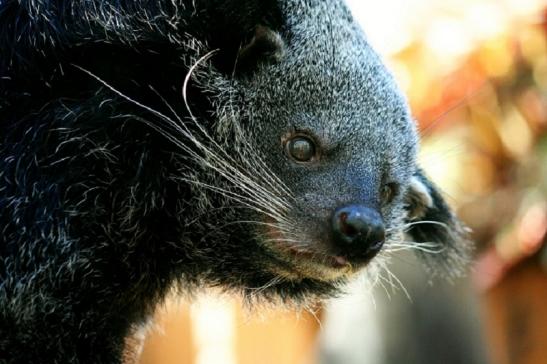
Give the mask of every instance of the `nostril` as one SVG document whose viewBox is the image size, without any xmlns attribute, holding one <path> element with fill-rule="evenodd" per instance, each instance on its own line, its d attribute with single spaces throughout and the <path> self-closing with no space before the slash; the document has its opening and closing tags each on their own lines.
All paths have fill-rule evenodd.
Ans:
<svg viewBox="0 0 547 364">
<path fill-rule="evenodd" d="M 359 233 L 358 229 L 353 225 L 347 221 L 348 219 L 348 213 L 344 212 L 343 211 L 340 215 L 340 222 L 341 232 L 345 235 L 351 238 L 352 238 L 358 235 Z"/>
<path fill-rule="evenodd" d="M 358 236 L 365 238 L 373 234 L 376 229 L 376 226 L 370 218 L 369 213 L 362 208 L 351 207 L 347 209 L 341 210 L 338 215 L 338 224 L 335 223 L 340 230 L 340 232 L 349 238 L 354 238 Z"/>
</svg>

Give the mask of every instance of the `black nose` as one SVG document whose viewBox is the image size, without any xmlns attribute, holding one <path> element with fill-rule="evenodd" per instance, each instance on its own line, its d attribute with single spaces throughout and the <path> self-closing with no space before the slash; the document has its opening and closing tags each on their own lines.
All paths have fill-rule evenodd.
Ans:
<svg viewBox="0 0 547 364">
<path fill-rule="evenodd" d="M 333 238 L 336 248 L 342 255 L 346 255 L 350 260 L 361 261 L 367 261 L 376 255 L 380 250 L 383 244 L 385 237 L 385 231 L 382 218 L 376 210 L 360 205 L 348 205 L 337 209 L 334 214 L 332 220 L 332 226 Z"/>
</svg>

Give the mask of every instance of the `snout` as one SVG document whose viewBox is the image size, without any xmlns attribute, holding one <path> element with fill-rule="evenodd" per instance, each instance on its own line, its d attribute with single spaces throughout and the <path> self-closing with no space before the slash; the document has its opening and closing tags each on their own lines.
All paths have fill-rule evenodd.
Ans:
<svg viewBox="0 0 547 364">
<path fill-rule="evenodd" d="M 268 235 L 270 239 L 270 243 L 279 257 L 290 264 L 286 265 L 277 265 L 275 269 L 276 274 L 281 274 L 290 279 L 301 277 L 308 277 L 321 280 L 330 281 L 354 273 L 364 266 L 376 256 L 383 246 L 386 234 L 382 216 L 377 210 L 361 204 L 348 204 L 329 211 L 328 207 L 318 210 L 325 214 L 315 214 L 314 218 L 306 221 L 301 231 L 303 244 L 291 237 L 290 242 L 283 238 L 283 232 L 276 229 L 274 223 L 268 225 Z"/>
<path fill-rule="evenodd" d="M 385 238 L 385 230 L 382 218 L 376 210 L 362 205 L 347 205 L 336 209 L 332 217 L 331 222 L 332 239 L 334 246 L 338 253 L 354 263 L 363 263 L 369 261 L 379 252 L 383 245 Z"/>
</svg>

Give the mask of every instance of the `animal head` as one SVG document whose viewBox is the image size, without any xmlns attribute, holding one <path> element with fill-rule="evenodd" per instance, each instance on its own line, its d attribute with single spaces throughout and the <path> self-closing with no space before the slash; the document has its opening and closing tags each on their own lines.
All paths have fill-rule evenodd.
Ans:
<svg viewBox="0 0 547 364">
<path fill-rule="evenodd" d="M 131 149 L 127 170 L 145 170 L 125 183 L 138 185 L 132 193 L 119 194 L 147 212 L 165 208 L 177 234 L 153 243 L 175 245 L 174 255 L 185 257 L 181 275 L 203 278 L 205 282 L 290 297 L 331 293 L 350 276 L 392 250 L 413 249 L 452 272 L 458 272 L 465 250 L 463 229 L 438 192 L 419 167 L 416 160 L 418 138 L 404 96 L 342 1 L 246 1 L 187 1 L 123 2 L 75 1 L 64 7 L 58 1 L 36 1 L 21 5 L 20 16 L 31 25 L 23 30 L 6 27 L 27 45 L 2 66 L 11 73 L 33 85 L 45 83 L 50 101 L 58 111 L 76 105 L 79 110 L 49 125 L 90 131 L 109 146 L 122 139 L 125 146 L 137 137 L 140 146 Z M 146 217 L 124 208 L 112 220 L 138 230 Z M 89 175 L 89 183 L 107 168 L 108 160 L 100 162 L 103 170 Z M 113 154 L 127 152 L 125 147 L 111 150 Z M 105 152 L 103 159 L 115 158 Z"/>
<path fill-rule="evenodd" d="M 249 219 L 255 222 L 252 240 L 273 258 L 264 268 L 290 282 L 318 281 L 337 284 L 369 264 L 379 255 L 386 256 L 392 251 L 413 249 L 429 263 L 429 267 L 441 267 L 449 275 L 459 273 L 466 254 L 465 230 L 446 204 L 437 188 L 430 182 L 417 164 L 418 138 L 408 107 L 393 78 L 370 45 L 342 2 L 314 2 L 305 6 L 298 2 L 287 2 L 281 9 L 284 21 L 280 31 L 258 24 L 252 38 L 241 48 L 232 73 L 233 103 L 239 105 L 235 119 L 231 109 L 221 113 L 219 128 L 225 131 L 235 124 L 243 130 L 234 139 L 239 147 L 236 154 L 249 161 L 246 168 L 252 182 L 242 194 L 249 196 L 256 210 Z M 239 61 L 245 66 L 238 70 Z"/>
</svg>

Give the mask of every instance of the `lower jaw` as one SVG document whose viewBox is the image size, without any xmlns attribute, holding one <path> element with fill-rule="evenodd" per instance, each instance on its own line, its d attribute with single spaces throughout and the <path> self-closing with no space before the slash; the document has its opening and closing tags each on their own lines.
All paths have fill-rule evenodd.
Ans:
<svg viewBox="0 0 547 364">
<path fill-rule="evenodd" d="M 324 257 L 330 262 L 321 262 L 315 259 L 309 259 L 290 257 L 282 257 L 283 264 L 277 265 L 272 269 L 275 274 L 292 281 L 298 281 L 304 279 L 312 279 L 327 282 L 333 282 L 353 275 L 356 271 L 355 267 L 347 261 L 343 264 L 338 264 L 342 262 L 335 262 L 331 264 L 330 257 Z"/>
</svg>

